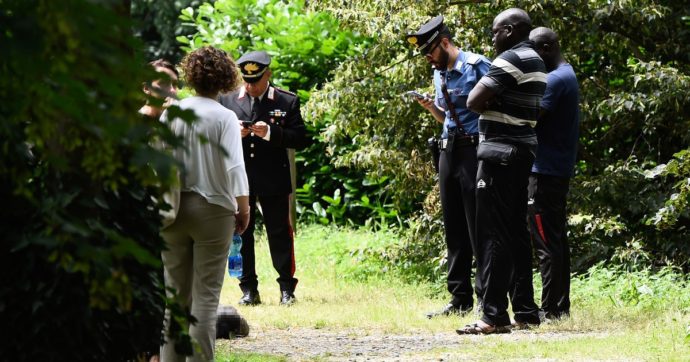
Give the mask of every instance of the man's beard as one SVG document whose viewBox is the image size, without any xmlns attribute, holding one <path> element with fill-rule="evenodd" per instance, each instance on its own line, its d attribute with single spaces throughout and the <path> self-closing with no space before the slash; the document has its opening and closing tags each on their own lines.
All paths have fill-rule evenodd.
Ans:
<svg viewBox="0 0 690 362">
<path fill-rule="evenodd" d="M 448 52 L 446 52 L 442 47 L 439 57 L 439 59 L 436 65 L 436 68 L 440 70 L 446 70 L 448 66 L 449 56 Z"/>
</svg>

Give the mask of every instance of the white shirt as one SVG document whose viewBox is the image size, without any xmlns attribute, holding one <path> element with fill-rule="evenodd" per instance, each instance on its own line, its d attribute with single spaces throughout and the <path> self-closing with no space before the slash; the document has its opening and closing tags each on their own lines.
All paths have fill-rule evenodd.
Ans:
<svg viewBox="0 0 690 362">
<path fill-rule="evenodd" d="M 190 97 L 180 101 L 179 108 L 193 110 L 199 119 L 190 125 L 176 117 L 170 124 L 171 128 L 175 134 L 183 137 L 185 149 L 174 149 L 173 156 L 184 165 L 181 178 L 181 190 L 196 192 L 205 198 L 210 203 L 221 206 L 235 213 L 238 211 L 236 196 L 249 196 L 249 187 L 244 163 L 239 121 L 235 113 L 214 100 L 203 97 Z M 161 121 L 167 121 L 168 112 L 166 110 L 161 117 Z M 203 137 L 207 142 L 203 142 L 199 136 Z"/>
<path fill-rule="evenodd" d="M 263 98 L 270 86 L 258 97 L 253 97 L 249 96 L 250 98 L 250 104 L 251 108 L 253 108 L 254 102 L 260 102 Z M 267 141 L 270 141 L 271 130 L 270 127 L 268 127 L 266 135 L 261 138 Z M 254 135 L 253 133 L 252 131 L 252 135 Z"/>
</svg>

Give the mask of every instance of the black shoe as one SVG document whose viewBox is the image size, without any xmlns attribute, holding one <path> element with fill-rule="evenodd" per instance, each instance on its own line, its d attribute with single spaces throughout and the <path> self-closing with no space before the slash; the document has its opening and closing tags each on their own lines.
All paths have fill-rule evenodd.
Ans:
<svg viewBox="0 0 690 362">
<path fill-rule="evenodd" d="M 435 317 L 444 316 L 457 315 L 462 316 L 468 313 L 472 310 L 472 307 L 464 307 L 456 306 L 450 303 L 439 310 L 430 312 L 426 314 L 426 317 L 430 319 Z"/>
<path fill-rule="evenodd" d="M 244 293 L 242 297 L 237 304 L 242 305 L 257 305 L 261 304 L 260 296 L 258 290 L 250 290 L 242 292 Z"/>
<path fill-rule="evenodd" d="M 539 318 L 541 323 L 553 323 L 559 320 L 568 318 L 569 316 L 569 311 L 567 312 L 547 312 L 543 310 L 539 310 Z"/>
<path fill-rule="evenodd" d="M 511 321 L 511 325 L 509 327 L 513 330 L 528 330 L 539 327 L 541 323 L 534 323 L 515 321 Z"/>
<path fill-rule="evenodd" d="M 282 305 L 289 306 L 293 304 L 297 301 L 295 296 L 294 296 L 293 292 L 285 291 L 281 291 L 281 297 L 280 304 Z"/>
</svg>

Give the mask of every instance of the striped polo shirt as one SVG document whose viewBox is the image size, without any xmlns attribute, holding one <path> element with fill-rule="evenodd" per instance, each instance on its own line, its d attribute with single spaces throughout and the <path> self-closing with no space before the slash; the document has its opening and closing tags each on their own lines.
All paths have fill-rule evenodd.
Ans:
<svg viewBox="0 0 690 362">
<path fill-rule="evenodd" d="M 540 102 L 546 88 L 546 69 L 544 63 L 535 50 L 534 42 L 524 41 L 503 52 L 493 61 L 488 73 L 479 82 L 494 91 L 496 95 L 494 100 L 480 116 L 479 121 L 480 140 L 497 138 L 512 143 L 520 143 L 537 146 L 537 140 L 535 128 L 540 108 Z"/>
</svg>

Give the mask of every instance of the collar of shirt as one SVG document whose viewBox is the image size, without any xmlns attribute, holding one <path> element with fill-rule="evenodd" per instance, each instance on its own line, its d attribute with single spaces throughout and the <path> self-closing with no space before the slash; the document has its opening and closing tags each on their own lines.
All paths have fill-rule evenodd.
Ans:
<svg viewBox="0 0 690 362">
<path fill-rule="evenodd" d="M 254 103 L 254 101 L 258 99 L 260 101 L 263 99 L 266 94 L 268 90 L 271 86 L 270 82 L 268 86 L 261 95 L 257 97 L 251 97 L 250 95 L 251 105 L 252 107 Z"/>
<path fill-rule="evenodd" d="M 462 68 L 464 64 L 465 58 L 465 53 L 459 50 L 458 55 L 452 68 L 449 70 L 442 72 L 445 74 L 449 72 L 457 72 L 461 74 L 463 73 Z"/>
<path fill-rule="evenodd" d="M 511 47 L 510 50 L 512 50 L 524 47 L 528 47 L 534 49 L 536 48 L 536 44 L 534 41 L 528 40 L 524 40 Z"/>
<path fill-rule="evenodd" d="M 466 56 L 463 51 L 459 51 L 458 55 L 452 68 L 448 70 L 441 71 L 440 76 L 444 78 L 447 84 L 448 90 L 452 92 L 453 87 L 458 84 L 454 84 L 464 75 L 463 69 L 466 65 Z M 452 85 L 447 83 L 454 83 Z"/>
</svg>

